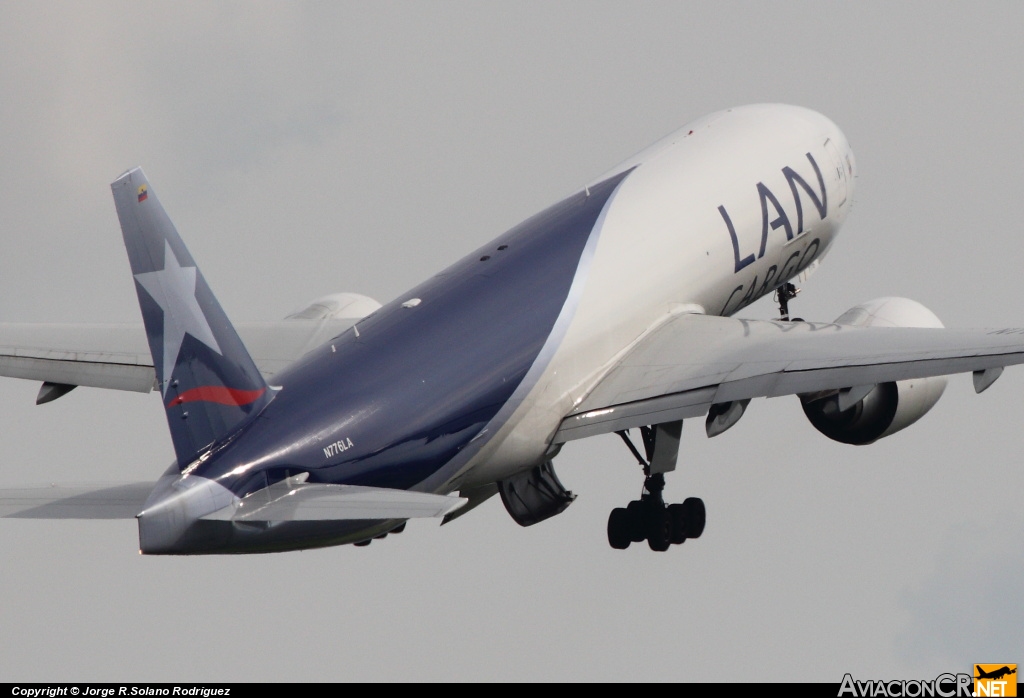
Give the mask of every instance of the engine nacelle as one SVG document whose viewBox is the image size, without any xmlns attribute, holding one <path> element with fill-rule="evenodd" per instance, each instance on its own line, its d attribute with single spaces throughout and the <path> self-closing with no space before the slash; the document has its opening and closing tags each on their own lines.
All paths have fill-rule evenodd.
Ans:
<svg viewBox="0 0 1024 698">
<path fill-rule="evenodd" d="M 314 320 L 342 320 L 346 319 L 357 320 L 367 316 L 380 308 L 382 304 L 364 295 L 348 292 L 327 295 L 315 300 L 306 307 L 287 315 L 285 319 Z"/>
<path fill-rule="evenodd" d="M 805 414 L 816 429 L 833 440 L 848 444 L 865 445 L 895 433 L 917 421 L 935 405 L 945 390 L 947 379 L 943 376 L 878 384 L 852 406 L 843 411 L 839 409 L 842 395 L 835 393 L 824 395 L 816 394 L 800 396 Z M 853 307 L 834 321 L 838 324 L 860 326 L 891 327 L 918 327 L 941 328 L 943 324 L 931 311 L 916 301 L 897 297 L 887 297 L 866 302 Z"/>
</svg>

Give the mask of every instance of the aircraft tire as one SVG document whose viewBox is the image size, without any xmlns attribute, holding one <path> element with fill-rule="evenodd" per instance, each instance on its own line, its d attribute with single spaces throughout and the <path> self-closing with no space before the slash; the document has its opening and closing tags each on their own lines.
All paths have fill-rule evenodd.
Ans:
<svg viewBox="0 0 1024 698">
<path fill-rule="evenodd" d="M 699 538 L 702 534 L 704 530 L 706 522 L 706 509 L 703 500 L 695 497 L 685 499 L 682 504 L 687 531 L 686 536 L 689 538 Z"/>
<path fill-rule="evenodd" d="M 646 532 L 645 519 L 646 507 L 642 501 L 631 501 L 626 509 L 628 516 L 628 529 L 631 542 L 638 543 L 643 542 L 646 538 Z"/>
<path fill-rule="evenodd" d="M 608 521 L 607 530 L 608 540 L 611 547 L 620 550 L 628 548 L 631 542 L 630 529 L 631 520 L 627 511 L 625 508 L 614 508 L 610 514 Z"/>
<path fill-rule="evenodd" d="M 650 549 L 659 552 L 664 552 L 671 546 L 671 520 L 666 509 L 652 511 L 648 523 L 649 527 L 647 539 Z"/>
<path fill-rule="evenodd" d="M 667 511 L 670 522 L 670 542 L 677 545 L 686 542 L 688 528 L 686 517 L 686 508 L 681 504 L 676 503 L 668 506 Z"/>
</svg>

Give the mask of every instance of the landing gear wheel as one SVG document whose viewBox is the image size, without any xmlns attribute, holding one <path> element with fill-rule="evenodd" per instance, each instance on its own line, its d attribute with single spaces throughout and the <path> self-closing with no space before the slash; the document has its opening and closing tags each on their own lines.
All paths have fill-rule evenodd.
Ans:
<svg viewBox="0 0 1024 698">
<path fill-rule="evenodd" d="M 638 543 L 643 542 L 646 538 L 645 514 L 646 508 L 642 501 L 632 501 L 627 505 L 626 509 L 628 516 L 628 529 L 631 542 Z"/>
<path fill-rule="evenodd" d="M 683 510 L 683 516 L 686 523 L 686 538 L 699 538 L 704 531 L 706 520 L 706 511 L 704 503 L 700 498 L 692 497 L 685 499 L 681 506 Z"/>
<path fill-rule="evenodd" d="M 688 528 L 686 517 L 686 511 L 682 504 L 675 503 L 668 506 L 667 511 L 670 522 L 670 543 L 679 545 L 686 541 Z"/>
<path fill-rule="evenodd" d="M 651 510 L 648 522 L 648 534 L 647 536 L 648 544 L 651 550 L 661 552 L 667 551 L 671 544 L 671 522 L 666 509 L 662 509 Z"/>
<path fill-rule="evenodd" d="M 612 548 L 617 549 L 624 549 L 628 548 L 631 542 L 632 524 L 631 518 L 625 508 L 614 508 L 611 513 L 608 520 L 607 530 L 608 540 Z"/>
<path fill-rule="evenodd" d="M 705 505 L 701 499 L 692 496 L 681 503 L 666 505 L 663 496 L 665 485 L 665 473 L 674 469 L 676 458 L 672 449 L 676 449 L 683 423 L 679 422 L 640 427 L 646 460 L 640 453 L 625 430 L 616 431 L 642 468 L 645 478 L 640 499 L 629 503 L 626 507 L 613 509 L 608 520 L 607 533 L 610 546 L 616 549 L 626 549 L 632 543 L 647 542 L 651 550 L 663 552 L 673 545 L 683 544 L 688 538 L 697 538 L 702 535 L 706 521 Z M 777 291 L 784 319 L 789 319 L 786 303 L 796 295 L 798 289 L 789 284 Z M 658 438 L 670 438 L 669 446 L 658 451 Z"/>
</svg>

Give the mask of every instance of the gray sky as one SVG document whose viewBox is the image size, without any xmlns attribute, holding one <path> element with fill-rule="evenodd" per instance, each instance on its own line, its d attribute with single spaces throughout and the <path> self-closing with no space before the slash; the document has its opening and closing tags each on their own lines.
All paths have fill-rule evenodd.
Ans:
<svg viewBox="0 0 1024 698">
<path fill-rule="evenodd" d="M 915 297 L 953 327 L 1024 325 L 1020 188 L 1024 182 L 1022 4 L 645 3 L 32 3 L 0 1 L 0 320 L 49 322 L 137 321 L 138 311 L 108 183 L 129 166 L 142 165 L 229 315 L 236 320 L 275 319 L 325 293 L 356 290 L 385 302 L 690 119 L 721 108 L 766 100 L 819 109 L 843 127 L 859 160 L 855 208 L 831 254 L 793 305 L 803 318 L 830 320 L 855 303 L 888 294 Z M 974 396 L 968 376 L 955 377 L 937 408 L 915 427 L 866 448 L 837 445 L 812 430 L 794 398 L 755 401 L 738 427 L 709 441 L 699 420 L 686 423 L 680 470 L 670 478 L 667 496 L 703 496 L 709 511 L 705 536 L 661 555 L 636 546 L 613 552 L 604 538 L 607 513 L 639 494 L 639 471 L 613 435 L 569 444 L 556 461 L 562 481 L 581 496 L 562 516 L 521 530 L 495 500 L 442 530 L 424 521 L 373 545 L 263 556 L 164 558 L 139 557 L 134 522 L 0 521 L 0 680 L 420 680 L 509 679 L 820 680 L 933 676 L 981 662 L 1024 662 L 1024 516 L 1021 512 L 1024 372 L 1012 368 L 983 396 Z M 156 397 L 81 389 L 50 405 L 34 407 L 35 383 L 0 379 L 0 485 L 154 479 L 174 457 Z M 768 318 L 774 309 L 763 301 L 744 314 Z"/>
</svg>

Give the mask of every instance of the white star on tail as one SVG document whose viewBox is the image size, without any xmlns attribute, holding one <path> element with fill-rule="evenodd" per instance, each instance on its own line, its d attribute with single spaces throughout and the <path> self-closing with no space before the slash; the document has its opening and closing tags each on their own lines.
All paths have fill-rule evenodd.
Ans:
<svg viewBox="0 0 1024 698">
<path fill-rule="evenodd" d="M 195 297 L 196 277 L 196 267 L 181 267 L 169 244 L 165 241 L 164 270 L 135 274 L 134 277 L 164 312 L 163 331 L 163 357 L 162 392 L 166 397 L 166 392 L 185 334 L 189 334 L 219 354 L 223 354 L 206 318 Z"/>
</svg>

